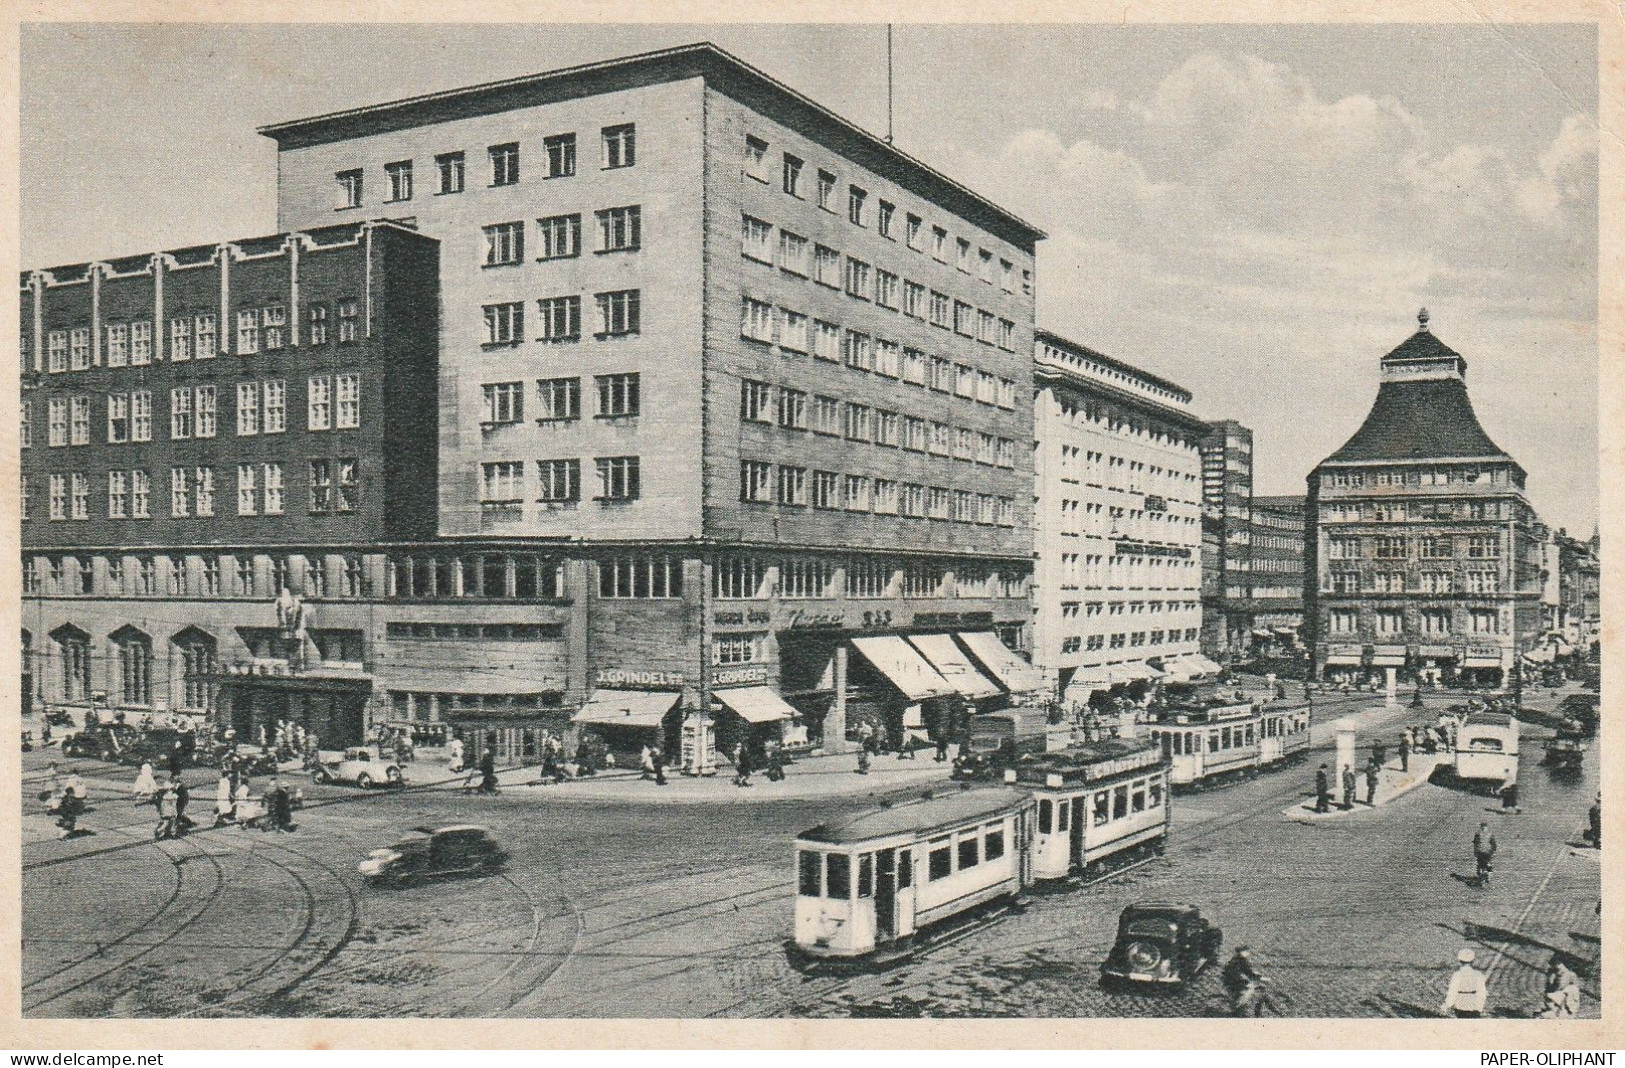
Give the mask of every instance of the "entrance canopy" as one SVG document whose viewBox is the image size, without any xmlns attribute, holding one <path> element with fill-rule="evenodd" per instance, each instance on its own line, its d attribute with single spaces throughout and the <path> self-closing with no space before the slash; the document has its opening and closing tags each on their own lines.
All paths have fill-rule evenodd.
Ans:
<svg viewBox="0 0 1625 1068">
<path fill-rule="evenodd" d="M 713 696 L 735 713 L 751 723 L 762 723 L 780 721 L 795 718 L 795 709 L 786 702 L 772 688 L 761 686 L 723 689 L 713 691 Z"/>
<path fill-rule="evenodd" d="M 959 633 L 958 637 L 981 664 L 1008 690 L 1014 693 L 1029 692 L 1044 689 L 1045 684 L 1042 672 L 1012 651 L 992 632 Z"/>
<path fill-rule="evenodd" d="M 681 698 L 680 693 L 627 690 L 599 689 L 572 719 L 572 723 L 655 728 L 660 727 L 665 717 Z"/>
<path fill-rule="evenodd" d="M 1111 669 L 1115 681 L 1153 680 L 1163 677 L 1164 672 L 1143 661 L 1136 661 L 1119 665 L 1115 665 Z"/>
<path fill-rule="evenodd" d="M 1371 657 L 1371 666 L 1376 667 L 1403 667 L 1406 659 L 1404 655 L 1378 654 Z"/>
<path fill-rule="evenodd" d="M 1363 662 L 1360 654 L 1333 654 L 1327 656 L 1325 663 L 1329 666 L 1358 666 Z"/>
<path fill-rule="evenodd" d="M 975 668 L 949 634 L 912 636 L 908 639 L 925 657 L 944 679 L 962 695 L 973 700 L 998 696 L 1001 692 L 998 686 Z"/>
<path fill-rule="evenodd" d="M 957 690 L 950 684 L 903 638 L 894 636 L 852 638 L 851 644 L 874 668 L 882 674 L 911 701 L 917 701 L 956 694 Z"/>
</svg>

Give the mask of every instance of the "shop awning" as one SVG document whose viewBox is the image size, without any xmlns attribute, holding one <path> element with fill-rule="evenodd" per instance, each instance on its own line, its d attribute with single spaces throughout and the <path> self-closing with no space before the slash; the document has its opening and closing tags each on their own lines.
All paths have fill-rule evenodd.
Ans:
<svg viewBox="0 0 1625 1068">
<path fill-rule="evenodd" d="M 1196 653 L 1183 658 L 1185 662 L 1192 671 L 1198 674 L 1219 674 L 1222 670 L 1219 664 L 1202 654 Z"/>
<path fill-rule="evenodd" d="M 1363 658 L 1358 654 L 1335 654 L 1327 656 L 1325 662 L 1327 666 L 1357 666 L 1361 664 Z"/>
<path fill-rule="evenodd" d="M 1466 668 L 1502 668 L 1502 662 L 1500 657 L 1474 656 L 1469 655 L 1464 660 L 1462 666 Z"/>
<path fill-rule="evenodd" d="M 656 692 L 648 691 L 599 689 L 571 720 L 575 723 L 655 728 L 661 725 L 665 717 L 681 698 L 679 693 L 666 691 Z"/>
<path fill-rule="evenodd" d="M 850 643 L 870 664 L 912 701 L 952 695 L 958 692 L 910 645 L 901 636 L 855 637 Z"/>
<path fill-rule="evenodd" d="M 731 710 L 751 723 L 767 723 L 795 718 L 795 709 L 782 699 L 779 694 L 768 686 L 720 689 L 712 691 L 713 696 Z"/>
<path fill-rule="evenodd" d="M 1110 669 L 1116 681 L 1152 680 L 1164 677 L 1164 672 L 1143 661 L 1137 661 L 1114 666 Z"/>
<path fill-rule="evenodd" d="M 1189 663 L 1188 657 L 1169 657 L 1163 661 L 1164 676 L 1167 681 L 1182 682 L 1188 681 L 1200 672 Z"/>
<path fill-rule="evenodd" d="M 919 650 L 944 679 L 962 695 L 973 700 L 998 696 L 1001 692 L 998 686 L 974 667 L 967 656 L 954 641 L 950 634 L 909 636 L 909 642 Z"/>
<path fill-rule="evenodd" d="M 1029 692 L 1045 689 L 1043 673 L 1012 651 L 993 632 L 961 632 L 958 637 L 981 664 L 1008 690 L 1015 693 Z"/>
<path fill-rule="evenodd" d="M 1372 667 L 1403 667 L 1406 659 L 1404 655 L 1374 655 L 1370 662 Z"/>
<path fill-rule="evenodd" d="M 1267 628 L 1254 628 L 1251 632 L 1253 636 L 1267 639 L 1273 637 L 1273 632 Z"/>
<path fill-rule="evenodd" d="M 1067 703 L 1082 706 L 1087 705 L 1095 690 L 1101 687 L 1092 685 L 1087 681 L 1080 683 L 1074 680 L 1068 684 L 1063 694 L 1063 701 Z"/>
</svg>

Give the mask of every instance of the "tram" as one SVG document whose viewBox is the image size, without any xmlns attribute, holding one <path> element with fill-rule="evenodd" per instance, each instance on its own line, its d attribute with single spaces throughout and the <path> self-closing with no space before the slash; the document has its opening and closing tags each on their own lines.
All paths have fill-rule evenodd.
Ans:
<svg viewBox="0 0 1625 1068">
<path fill-rule="evenodd" d="M 1483 711 L 1470 713 L 1458 728 L 1452 776 L 1463 784 L 1498 786 L 1505 781 L 1516 781 L 1518 771 L 1520 723 L 1514 716 L 1504 713 Z"/>
<path fill-rule="evenodd" d="M 1092 875 L 1122 860 L 1159 852 L 1169 830 L 1168 763 L 1157 748 L 1128 742 L 1111 742 L 1022 758 L 1005 773 L 1005 785 L 973 787 L 865 812 L 814 827 L 797 837 L 794 935 L 788 947 L 792 961 L 803 968 L 838 963 L 879 963 L 906 957 L 924 945 L 993 919 L 1033 884 Z"/>
<path fill-rule="evenodd" d="M 1173 705 L 1152 713 L 1149 735 L 1170 761 L 1170 782 L 1177 787 L 1206 786 L 1239 775 L 1273 767 L 1305 753 L 1310 745 L 1311 714 L 1308 708 L 1289 709 L 1248 702 L 1225 702 L 1212 698 Z"/>
</svg>

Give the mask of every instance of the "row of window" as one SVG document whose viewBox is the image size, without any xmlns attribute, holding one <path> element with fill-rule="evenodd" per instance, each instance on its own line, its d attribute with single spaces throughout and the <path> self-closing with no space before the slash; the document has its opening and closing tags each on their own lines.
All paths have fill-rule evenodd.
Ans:
<svg viewBox="0 0 1625 1068">
<path fill-rule="evenodd" d="M 132 626 L 124 626 L 110 634 L 110 698 L 121 706 L 152 707 L 155 685 L 164 683 L 165 675 L 156 674 L 152 637 Z M 179 685 L 170 688 L 171 698 L 183 711 L 208 712 L 214 708 L 215 686 L 214 677 L 218 669 L 217 643 L 211 634 L 189 627 L 171 639 L 175 667 L 179 670 Z M 50 696 L 69 701 L 87 700 L 95 691 L 91 663 L 100 658 L 91 652 L 92 636 L 70 623 L 53 630 L 51 654 L 58 660 L 59 690 Z M 44 673 L 35 671 L 28 636 L 24 631 L 24 671 L 34 673 L 38 696 L 44 696 Z"/>
<path fill-rule="evenodd" d="M 594 336 L 599 338 L 634 335 L 641 333 L 641 290 L 633 289 L 594 294 L 595 320 Z M 579 341 L 581 337 L 582 299 L 580 295 L 562 295 L 538 299 L 538 315 L 531 330 L 535 340 L 547 342 Z M 525 301 L 517 301 L 486 305 L 482 309 L 485 343 L 489 346 L 511 346 L 523 342 L 527 336 Z"/>
<path fill-rule="evenodd" d="M 1115 632 L 1107 634 L 1074 635 L 1063 638 L 1060 652 L 1064 654 L 1085 651 L 1118 650 L 1126 648 L 1155 647 L 1163 644 L 1196 641 L 1199 635 L 1199 628 L 1191 627 L 1181 631 L 1177 629 L 1130 632 Z"/>
<path fill-rule="evenodd" d="M 1059 534 L 1064 537 L 1126 538 L 1137 541 L 1149 541 L 1171 544 L 1192 541 L 1200 518 L 1196 515 L 1180 515 L 1164 510 L 1129 509 L 1096 501 L 1082 501 L 1062 497 L 1058 502 Z M 1182 527 L 1188 531 L 1187 537 L 1180 539 L 1179 532 Z"/>
<path fill-rule="evenodd" d="M 900 596 L 906 598 L 1018 598 L 1026 596 L 1026 578 L 1020 571 L 995 569 L 982 564 L 963 562 L 950 565 L 919 560 L 899 565 L 852 560 L 846 568 L 850 577 L 860 565 L 874 564 L 875 574 L 866 573 L 856 586 L 849 578 L 846 592 L 852 596 Z M 751 554 L 736 554 L 719 558 L 712 569 L 712 593 L 715 598 L 730 600 L 768 599 L 775 594 L 784 599 L 829 599 L 837 595 L 837 567 L 833 561 L 810 558 L 786 558 L 778 560 Z"/>
<path fill-rule="evenodd" d="M 389 621 L 386 625 L 386 637 L 392 640 L 448 641 L 459 642 L 531 642 L 556 641 L 563 637 L 563 626 L 556 624 L 522 623 L 488 623 L 482 624 L 435 622 Z"/>
<path fill-rule="evenodd" d="M 1463 540 L 1455 537 L 1431 535 L 1414 538 L 1382 535 L 1368 538 L 1337 536 L 1327 538 L 1327 555 L 1330 560 L 1350 560 L 1370 557 L 1381 560 L 1410 560 L 1414 546 L 1416 559 L 1456 559 Z M 1498 534 L 1473 534 L 1464 539 L 1465 559 L 1499 559 L 1502 554 L 1502 536 Z"/>
<path fill-rule="evenodd" d="M 740 495 L 741 502 L 848 511 L 1010 527 L 1015 526 L 1014 498 L 878 478 L 759 461 L 741 460 Z"/>
<path fill-rule="evenodd" d="M 1060 480 L 1065 483 L 1077 484 L 1081 482 L 1094 487 L 1163 497 L 1169 503 L 1198 504 L 1194 498 L 1187 499 L 1184 494 L 1193 493 L 1197 477 L 1195 472 L 1182 472 L 1153 463 L 1130 459 L 1095 450 L 1062 444 L 1059 453 Z"/>
<path fill-rule="evenodd" d="M 534 488 L 526 485 L 526 461 L 499 461 L 483 463 L 481 467 L 481 500 L 484 505 L 507 506 L 522 504 L 534 492 L 537 502 L 556 504 L 580 502 L 582 493 L 579 458 L 536 460 L 536 482 Z M 592 499 L 601 502 L 631 502 L 641 498 L 641 466 L 639 456 L 594 458 L 597 491 Z"/>
<path fill-rule="evenodd" d="M 1155 419 L 1128 413 L 1106 401 L 1090 401 L 1080 405 L 1064 399 L 1059 405 L 1059 418 L 1064 426 L 1086 433 L 1104 433 L 1184 453 L 1189 458 L 1198 450 L 1185 432 L 1172 430 Z M 1171 473 L 1187 482 L 1195 482 L 1195 473 L 1180 476 L 1169 469 Z"/>
<path fill-rule="evenodd" d="M 1137 780 L 1118 786 L 1093 792 L 1090 808 L 1090 825 L 1096 827 L 1163 806 L 1165 784 L 1161 775 Z M 1040 799 L 1038 807 L 1038 830 L 1040 834 L 1069 833 L 1072 804 L 1064 800 L 1058 803 L 1048 799 Z M 1152 731 L 1152 740 L 1156 741 L 1156 732 Z M 1252 728 L 1248 726 L 1249 742 Z"/>
<path fill-rule="evenodd" d="M 535 258 L 540 261 L 574 258 L 580 256 L 582 249 L 582 213 L 577 212 L 536 218 Z M 598 210 L 592 214 L 596 222 L 596 253 L 635 251 L 641 248 L 641 205 L 627 205 Z M 482 226 L 484 241 L 484 265 L 488 267 L 520 265 L 526 260 L 527 224 L 523 221 L 511 221 Z"/>
<path fill-rule="evenodd" d="M 279 303 L 238 309 L 235 314 L 235 349 L 239 356 L 281 350 L 290 345 L 288 306 Z M 169 320 L 168 358 L 173 363 L 214 359 L 224 351 L 216 312 L 173 314 Z M 153 323 L 149 318 L 109 323 L 104 326 L 103 360 L 108 368 L 150 365 L 165 354 L 156 350 Z M 87 327 L 48 331 L 46 338 L 46 370 L 52 374 L 89 370 L 92 366 L 91 329 Z M 347 343 L 356 341 L 360 316 L 358 302 L 343 298 L 330 307 L 326 302 L 307 304 L 308 326 L 304 344 L 324 345 L 330 341 L 329 323 L 336 316 L 338 342 Z M 20 346 L 27 362 L 32 354 L 31 341 L 25 334 Z"/>
<path fill-rule="evenodd" d="M 1459 592 L 1474 594 L 1491 594 L 1501 592 L 1500 572 L 1493 570 L 1467 570 L 1458 588 L 1456 573 L 1449 571 L 1423 570 L 1412 578 L 1402 571 L 1377 571 L 1364 575 L 1364 582 L 1359 571 L 1333 570 L 1328 573 L 1323 588 L 1326 592 L 1351 594 L 1360 592 L 1449 594 Z"/>
<path fill-rule="evenodd" d="M 1379 487 L 1410 488 L 1470 485 L 1514 485 L 1522 489 L 1524 479 L 1505 467 L 1488 467 L 1463 466 L 1459 467 L 1422 470 L 1404 469 L 1369 471 L 1342 471 L 1321 475 L 1321 488 L 1326 489 L 1360 489 L 1368 486 Z"/>
<path fill-rule="evenodd" d="M 314 432 L 359 429 L 361 418 L 361 381 L 359 373 L 310 375 L 305 390 L 306 429 Z M 288 390 L 284 378 L 236 383 L 235 431 L 238 437 L 281 433 L 287 430 Z M 169 398 L 169 440 L 210 439 L 217 437 L 220 413 L 218 389 L 214 384 L 171 388 Z M 149 389 L 107 394 L 105 398 L 105 440 L 109 445 L 153 441 L 153 394 Z M 99 398 L 89 394 L 46 398 L 47 445 L 54 448 L 92 444 L 93 412 Z M 33 446 L 33 402 L 25 397 L 19 409 L 19 437 L 22 448 Z"/>
<path fill-rule="evenodd" d="M 538 422 L 561 422 L 581 419 L 581 381 L 579 377 L 537 379 L 533 418 Z M 633 417 L 641 414 L 641 375 L 635 372 L 593 376 L 594 390 L 597 400 L 596 416 L 602 418 Z M 492 427 L 518 423 L 526 418 L 526 382 L 511 381 L 482 385 L 482 422 Z"/>
<path fill-rule="evenodd" d="M 616 169 L 634 166 L 636 162 L 636 124 L 617 124 L 600 129 L 600 166 L 604 169 Z M 542 141 L 542 176 L 549 179 L 571 177 L 577 173 L 577 133 L 566 132 L 543 136 Z M 486 150 L 491 187 L 512 186 L 520 181 L 521 146 L 518 141 L 489 146 Z M 436 154 L 434 160 L 435 196 L 465 192 L 466 152 L 459 150 Z M 409 159 L 385 163 L 386 204 L 413 200 L 415 192 L 415 162 Z M 337 172 L 334 177 L 338 188 L 337 210 L 360 208 L 365 204 L 365 169 L 355 168 Z"/>
<path fill-rule="evenodd" d="M 559 692 L 511 694 L 480 694 L 440 693 L 390 690 L 389 694 L 391 721 L 395 723 L 436 723 L 452 719 L 466 720 L 470 716 L 514 717 L 561 709 L 564 695 Z M 532 761 L 539 757 L 537 729 L 519 729 L 520 745 L 510 749 L 509 755 Z M 465 722 L 460 729 L 468 729 Z"/>
<path fill-rule="evenodd" d="M 973 249 L 971 241 L 963 237 L 955 238 L 951 247 L 949 231 L 940 225 L 930 225 L 928 235 L 925 221 L 918 215 L 907 211 L 899 221 L 895 204 L 877 196 L 872 203 L 868 190 L 855 184 L 847 185 L 845 209 L 849 223 L 867 229 L 872 225 L 879 237 L 895 241 L 901 237 L 904 246 L 918 253 L 928 252 L 940 264 L 952 263 L 963 273 L 979 277 L 985 284 L 996 284 L 1007 293 L 1016 292 L 1015 265 L 984 248 Z M 803 159 L 786 151 L 780 155 L 778 178 L 783 193 L 800 200 L 811 200 L 817 207 L 833 214 L 839 212 L 837 175 L 821 167 L 808 167 Z M 748 178 L 772 185 L 774 177 L 768 142 L 757 135 L 745 135 L 743 171 Z M 1025 295 L 1032 295 L 1031 270 L 1020 271 L 1020 288 Z"/>
<path fill-rule="evenodd" d="M 360 505 L 361 487 L 359 464 L 355 458 L 311 459 L 307 466 L 308 510 L 313 514 L 339 514 L 353 512 Z M 236 464 L 237 512 L 239 516 L 282 515 L 287 505 L 283 463 L 277 462 Z M 171 467 L 169 481 L 169 517 L 176 518 L 216 516 L 216 479 L 213 465 Z M 147 470 L 110 470 L 105 474 L 106 496 L 105 519 L 153 519 L 153 478 Z M 66 472 L 47 475 L 48 520 L 55 521 L 79 521 L 92 519 L 92 474 L 85 472 Z M 31 477 L 21 477 L 20 519 L 31 519 Z"/>
<path fill-rule="evenodd" d="M 1320 511 L 1322 522 L 1498 521 L 1513 518 L 1513 504 L 1509 501 L 1419 501 L 1386 500 L 1375 502 L 1347 502 L 1322 504 Z"/>
<path fill-rule="evenodd" d="M 361 598 L 373 593 L 361 556 L 350 554 L 329 560 L 320 556 L 308 556 L 297 573 L 290 556 L 216 555 L 169 556 L 163 555 L 116 556 L 100 558 L 65 556 L 46 557 L 43 575 L 36 557 L 25 557 L 23 562 L 24 592 L 36 595 L 77 596 L 199 596 L 270 597 L 283 588 L 311 597 Z M 105 576 L 99 588 L 95 579 L 98 558 Z M 222 579 L 229 575 L 229 588 Z"/>
<path fill-rule="evenodd" d="M 766 382 L 742 380 L 740 417 L 742 421 L 775 425 L 788 430 L 809 430 L 813 433 L 880 445 L 1010 469 L 1016 466 L 1015 440 L 879 408 L 783 386 L 777 388 Z"/>
<path fill-rule="evenodd" d="M 1180 572 L 1196 572 L 1200 562 L 1195 556 L 1183 558 L 1159 556 L 1106 556 L 1102 554 L 1082 554 L 1065 552 L 1060 555 L 1060 576 L 1062 589 L 1085 587 L 1093 589 L 1106 588 L 1182 588 L 1178 581 Z M 1193 573 L 1187 577 L 1187 582 L 1195 578 Z"/>
<path fill-rule="evenodd" d="M 1400 635 L 1412 631 L 1426 635 L 1449 635 L 1455 632 L 1454 613 L 1447 609 L 1424 609 L 1415 613 L 1410 628 L 1406 624 L 1406 613 L 1399 610 L 1379 610 L 1369 613 L 1371 628 L 1377 635 Z M 1496 609 L 1470 609 L 1464 614 L 1468 634 L 1500 634 L 1501 613 Z M 1359 633 L 1360 613 L 1352 609 L 1333 609 L 1328 614 L 1329 631 L 1333 634 L 1348 635 Z"/>
</svg>

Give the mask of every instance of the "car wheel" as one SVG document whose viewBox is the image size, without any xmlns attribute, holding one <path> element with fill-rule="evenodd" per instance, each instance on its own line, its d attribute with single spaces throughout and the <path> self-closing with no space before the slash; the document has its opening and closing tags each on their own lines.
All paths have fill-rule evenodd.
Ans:
<svg viewBox="0 0 1625 1068">
<path fill-rule="evenodd" d="M 355 781 L 355 785 L 359 788 L 364 790 L 370 788 L 372 784 L 372 780 L 369 774 L 364 772 L 357 775 Z"/>
<path fill-rule="evenodd" d="M 332 776 L 325 770 L 319 770 L 314 773 L 313 778 L 316 783 L 326 785 L 332 783 Z"/>
<path fill-rule="evenodd" d="M 398 786 L 402 785 L 403 779 L 402 772 L 400 768 L 393 766 L 387 769 L 386 776 L 388 783 L 392 786 Z"/>
</svg>

